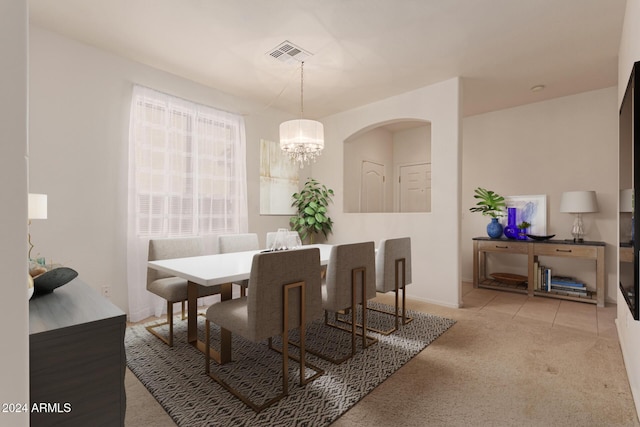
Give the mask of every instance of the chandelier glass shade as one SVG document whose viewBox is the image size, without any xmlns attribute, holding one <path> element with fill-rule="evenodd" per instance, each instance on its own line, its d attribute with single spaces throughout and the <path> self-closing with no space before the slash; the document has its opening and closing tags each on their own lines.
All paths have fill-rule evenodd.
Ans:
<svg viewBox="0 0 640 427">
<path fill-rule="evenodd" d="M 280 149 L 287 154 L 291 160 L 299 163 L 301 168 L 305 162 L 314 161 L 321 153 L 324 147 L 324 129 L 323 124 L 318 121 L 300 118 L 287 121 L 280 124 L 279 132 L 280 134 Z M 304 61 L 301 64 L 301 80 L 300 91 L 301 117 L 304 111 L 303 82 L 304 72 L 303 74 Z"/>
<path fill-rule="evenodd" d="M 280 147 L 294 162 L 299 162 L 301 167 L 306 162 L 315 161 L 316 157 L 319 156 L 324 147 L 324 131 L 323 124 L 317 121 L 305 119 L 296 119 L 284 122 L 280 124 Z"/>
</svg>

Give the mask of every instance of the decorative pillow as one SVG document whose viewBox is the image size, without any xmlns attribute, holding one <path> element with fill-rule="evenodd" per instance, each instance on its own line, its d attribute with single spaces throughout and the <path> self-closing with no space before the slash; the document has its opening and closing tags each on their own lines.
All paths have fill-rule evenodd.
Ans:
<svg viewBox="0 0 640 427">
<path fill-rule="evenodd" d="M 35 289 L 34 296 L 50 293 L 55 289 L 67 283 L 77 277 L 78 273 L 73 269 L 66 267 L 60 267 L 48 271 L 34 278 L 34 287 Z"/>
</svg>

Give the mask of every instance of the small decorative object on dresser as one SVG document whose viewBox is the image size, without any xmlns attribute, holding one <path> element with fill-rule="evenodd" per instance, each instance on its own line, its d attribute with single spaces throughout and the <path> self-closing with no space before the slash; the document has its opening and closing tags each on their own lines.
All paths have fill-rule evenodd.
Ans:
<svg viewBox="0 0 640 427">
<path fill-rule="evenodd" d="M 492 238 L 496 238 L 496 239 L 501 237 L 503 233 L 503 228 L 501 224 L 499 223 L 497 218 L 492 218 L 490 223 L 487 226 L 487 232 L 488 236 Z"/>
<path fill-rule="evenodd" d="M 517 239 L 522 240 L 527 240 L 527 232 L 528 228 L 532 225 L 529 222 L 525 221 L 522 222 L 517 225 L 518 229 L 518 232 Z"/>
<path fill-rule="evenodd" d="M 53 292 L 57 288 L 69 282 L 78 276 L 78 273 L 73 269 L 66 267 L 58 267 L 39 275 L 33 279 L 35 292 L 35 296 L 41 295 Z"/>
<path fill-rule="evenodd" d="M 555 237 L 555 234 L 543 236 L 535 235 L 531 234 L 527 234 L 527 237 L 531 238 L 532 240 L 543 241 L 553 239 L 551 238 Z"/>
<path fill-rule="evenodd" d="M 498 222 L 497 218 L 504 216 L 504 212 L 503 210 L 506 206 L 504 197 L 492 191 L 479 187 L 475 189 L 474 199 L 479 199 L 475 207 L 468 209 L 472 212 L 478 212 L 491 217 L 491 221 L 487 226 L 487 233 L 490 238 L 500 238 L 503 233 L 503 226 Z"/>
<path fill-rule="evenodd" d="M 513 238 L 518 239 L 518 224 L 525 222 L 530 224 L 526 233 L 543 236 L 547 234 L 547 212 L 546 193 L 539 195 L 527 195 L 505 196 L 505 201 L 507 208 L 515 208 L 515 232 L 516 236 Z"/>
<path fill-rule="evenodd" d="M 504 236 L 510 239 L 514 239 L 517 238 L 518 232 L 518 228 L 516 225 L 516 207 L 507 207 L 507 218 L 508 216 L 507 224 L 504 228 Z"/>
</svg>

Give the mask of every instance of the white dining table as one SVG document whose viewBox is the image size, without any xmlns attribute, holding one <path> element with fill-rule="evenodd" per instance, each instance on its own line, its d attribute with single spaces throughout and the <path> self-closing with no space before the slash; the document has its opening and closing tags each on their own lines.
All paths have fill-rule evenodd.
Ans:
<svg viewBox="0 0 640 427">
<path fill-rule="evenodd" d="M 199 340 L 197 336 L 197 308 L 198 286 L 212 286 L 221 285 L 221 300 L 227 300 L 232 298 L 232 283 L 238 282 L 249 279 L 254 255 L 265 251 L 256 250 L 248 251 L 180 258 L 150 261 L 147 267 L 188 280 L 188 314 L 187 325 L 188 331 L 187 336 L 188 342 L 202 351 L 207 351 L 208 344 Z M 221 330 L 221 343 L 219 352 L 213 349 L 209 349 L 211 357 L 219 363 L 223 364 L 231 360 L 231 333 L 225 330 Z M 314 244 L 301 247 L 301 249 L 316 248 L 320 249 L 320 265 L 328 265 L 332 245 L 324 244 Z"/>
</svg>

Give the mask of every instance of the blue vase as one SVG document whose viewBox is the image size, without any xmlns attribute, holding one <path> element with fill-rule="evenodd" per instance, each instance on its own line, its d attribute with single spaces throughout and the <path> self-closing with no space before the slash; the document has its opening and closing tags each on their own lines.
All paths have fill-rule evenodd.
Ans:
<svg viewBox="0 0 640 427">
<path fill-rule="evenodd" d="M 517 238 L 519 240 L 527 240 L 528 238 L 527 234 L 528 230 L 529 229 L 518 229 L 518 233 Z"/>
<path fill-rule="evenodd" d="M 518 235 L 519 230 L 516 225 L 516 208 L 507 208 L 508 216 L 508 221 L 507 226 L 504 227 L 504 234 L 506 238 L 512 239 L 516 239 Z"/>
<path fill-rule="evenodd" d="M 492 218 L 490 223 L 487 226 L 487 233 L 490 238 L 496 238 L 496 239 L 501 237 L 503 233 L 503 225 L 498 222 L 497 218 Z"/>
</svg>

